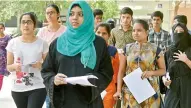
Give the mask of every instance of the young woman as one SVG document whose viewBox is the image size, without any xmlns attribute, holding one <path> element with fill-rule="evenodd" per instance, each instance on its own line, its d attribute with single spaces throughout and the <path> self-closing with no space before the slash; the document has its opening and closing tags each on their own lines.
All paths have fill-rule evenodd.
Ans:
<svg viewBox="0 0 191 108">
<path fill-rule="evenodd" d="M 36 18 L 34 14 L 32 13 L 25 13 L 21 15 L 20 20 L 20 28 L 22 35 L 11 40 L 8 44 L 6 48 L 7 50 L 7 68 L 9 72 L 10 70 L 13 79 L 12 88 L 12 96 L 17 108 L 42 108 L 46 95 L 46 91 L 45 87 L 43 83 L 43 80 L 40 73 L 42 61 L 44 60 L 48 51 L 48 43 L 39 38 L 34 35 L 34 32 L 36 24 Z"/>
<path fill-rule="evenodd" d="M 68 11 L 67 20 L 67 30 L 58 38 L 53 41 L 50 46 L 48 55 L 43 64 L 42 71 L 42 76 L 49 95 L 52 107 L 61 108 L 103 108 L 102 100 L 100 94 L 109 84 L 112 78 L 113 72 L 110 57 L 107 51 L 107 47 L 105 42 L 103 38 L 96 36 L 94 32 L 94 19 L 92 11 L 89 5 L 84 1 L 74 1 L 70 6 Z M 91 83 L 97 86 L 97 87 L 84 86 L 78 85 L 67 84 L 65 77 L 85 76 L 83 75 L 94 75 L 99 78 L 96 80 L 90 80 Z"/>
<path fill-rule="evenodd" d="M 6 50 L 7 49 L 5 49 L 8 43 L 8 42 L 11 38 L 9 36 L 4 34 L 5 27 L 3 23 L 0 23 L 0 92 L 3 84 L 3 80 L 4 76 L 9 74 L 9 73 L 6 68 L 6 60 L 7 62 L 6 57 L 7 59 L 6 55 L 7 57 Z"/>
<path fill-rule="evenodd" d="M 47 41 L 49 46 L 50 44 L 50 43 L 62 34 L 66 29 L 66 27 L 62 25 L 59 24 L 58 20 L 60 16 L 60 11 L 57 5 L 53 4 L 51 4 L 47 6 L 46 11 L 46 18 L 48 22 L 48 26 L 46 26 L 40 29 L 38 33 L 37 32 L 37 36 L 46 41 L 46 43 Z M 46 98 L 46 107 L 49 108 L 49 104 L 50 104 L 48 95 Z"/>
<path fill-rule="evenodd" d="M 160 106 L 160 93 L 158 81 L 158 76 L 161 76 L 165 74 L 165 64 L 163 55 L 161 51 L 156 45 L 151 43 L 147 41 L 148 37 L 148 33 L 149 27 L 146 21 L 142 20 L 136 20 L 133 26 L 133 37 L 136 41 L 135 43 L 127 44 L 125 48 L 124 47 L 124 51 L 125 57 L 122 53 L 120 56 L 120 65 L 117 85 L 118 83 L 117 89 L 117 93 L 115 94 L 115 98 L 121 97 L 122 102 L 121 103 L 121 107 L 124 108 L 142 108 L 146 107 L 151 108 L 159 108 Z M 141 68 L 142 72 L 143 70 L 142 78 L 148 78 L 149 82 L 156 92 L 156 94 L 139 104 L 135 99 L 134 97 L 128 88 L 125 84 L 122 87 L 122 79 L 126 73 L 126 76 L 138 68 Z M 156 63 L 158 67 L 158 69 L 156 69 Z M 126 69 L 127 66 L 127 71 Z"/>
<path fill-rule="evenodd" d="M 191 84 L 190 86 L 191 78 L 191 45 L 190 41 L 191 39 L 187 29 L 186 25 L 181 23 L 178 23 L 174 25 L 172 29 L 173 31 L 173 41 L 174 43 L 165 54 L 165 60 L 167 72 L 169 72 L 170 80 L 164 80 L 164 84 L 167 86 L 169 86 L 169 88 L 167 91 L 165 98 L 165 108 L 190 108 L 191 104 L 190 99 L 191 101 L 191 92 L 190 94 L 191 88 Z"/>
<path fill-rule="evenodd" d="M 58 20 L 60 15 L 60 11 L 57 5 L 53 4 L 51 4 L 47 6 L 46 11 L 46 18 L 48 22 L 48 26 L 46 26 L 40 29 L 37 35 L 39 37 L 48 42 L 49 46 L 51 42 L 62 34 L 66 29 L 66 27 L 62 25 L 59 24 Z"/>
<path fill-rule="evenodd" d="M 107 48 L 112 61 L 112 65 L 114 72 L 113 78 L 111 82 L 108 87 L 107 87 L 105 91 L 106 91 L 106 94 L 103 100 L 104 106 L 104 108 L 113 108 L 115 104 L 115 101 L 113 96 L 115 93 L 116 92 L 117 78 L 119 67 L 119 57 L 117 51 L 117 49 L 115 47 L 108 45 Z M 105 39 L 106 43 L 107 43 L 110 36 L 110 25 L 106 23 L 101 23 L 96 27 L 95 31 L 97 35 L 103 37 Z"/>
</svg>

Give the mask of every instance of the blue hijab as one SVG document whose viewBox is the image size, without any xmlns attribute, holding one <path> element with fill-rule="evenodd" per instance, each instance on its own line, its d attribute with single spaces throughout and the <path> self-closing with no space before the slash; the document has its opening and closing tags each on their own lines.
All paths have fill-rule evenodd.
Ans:
<svg viewBox="0 0 191 108">
<path fill-rule="evenodd" d="M 89 5 L 84 1 L 73 1 L 68 10 L 67 19 L 67 28 L 65 32 L 57 39 L 57 51 L 64 55 L 69 56 L 74 56 L 80 53 L 81 53 L 81 62 L 84 66 L 85 69 L 87 65 L 90 69 L 94 69 L 96 64 L 96 51 L 93 42 L 95 40 L 94 25 L 94 19 L 92 11 Z M 77 28 L 73 28 L 70 22 L 69 21 L 69 15 L 73 5 L 77 5 L 75 4 L 79 5 L 82 10 L 83 16 L 84 19 L 82 24 Z"/>
</svg>

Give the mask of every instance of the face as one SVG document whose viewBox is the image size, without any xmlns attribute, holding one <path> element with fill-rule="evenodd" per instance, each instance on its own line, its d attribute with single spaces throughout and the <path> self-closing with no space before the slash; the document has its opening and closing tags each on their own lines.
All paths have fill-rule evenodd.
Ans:
<svg viewBox="0 0 191 108">
<path fill-rule="evenodd" d="M 72 8 L 70 12 L 69 19 L 69 21 L 73 28 L 77 28 L 82 24 L 84 19 L 82 9 L 80 7 L 76 6 Z"/>
<path fill-rule="evenodd" d="M 102 15 L 96 15 L 94 19 L 95 25 L 97 25 L 102 22 Z"/>
<path fill-rule="evenodd" d="M 4 34 L 3 33 L 5 29 L 1 24 L 0 26 L 0 34 Z"/>
<path fill-rule="evenodd" d="M 133 32 L 132 33 L 134 40 L 138 41 L 139 42 L 146 42 L 147 40 L 148 32 L 143 28 L 142 24 L 138 23 L 135 23 L 133 27 Z"/>
<path fill-rule="evenodd" d="M 174 33 L 184 33 L 184 29 L 182 28 L 183 27 L 177 26 L 174 31 Z"/>
<path fill-rule="evenodd" d="M 103 37 L 106 42 L 107 42 L 109 38 L 109 34 L 106 29 L 105 27 L 101 27 L 101 26 L 97 29 L 96 34 L 97 35 Z"/>
<path fill-rule="evenodd" d="M 46 18 L 48 22 L 53 22 L 58 21 L 58 17 L 61 15 L 58 13 L 57 13 L 56 9 L 52 7 L 48 7 L 46 10 Z"/>
<path fill-rule="evenodd" d="M 21 20 L 20 27 L 20 31 L 21 29 L 22 34 L 28 34 L 26 35 L 34 33 L 34 29 L 35 29 L 33 20 L 31 19 L 29 15 L 24 15 Z"/>
<path fill-rule="evenodd" d="M 162 21 L 160 17 L 153 17 L 152 20 L 153 27 L 160 27 L 162 23 Z"/>
<path fill-rule="evenodd" d="M 124 26 L 129 27 L 131 25 L 132 17 L 130 14 L 121 14 L 120 18 L 120 22 L 123 28 L 124 27 L 126 27 Z"/>
</svg>

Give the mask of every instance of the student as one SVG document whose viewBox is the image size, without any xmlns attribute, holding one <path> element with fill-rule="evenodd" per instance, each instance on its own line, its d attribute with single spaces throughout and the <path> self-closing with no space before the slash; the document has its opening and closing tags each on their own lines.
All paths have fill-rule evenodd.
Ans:
<svg viewBox="0 0 191 108">
<path fill-rule="evenodd" d="M 133 19 L 133 12 L 129 7 L 125 7 L 121 10 L 120 15 L 120 26 L 115 28 L 111 30 L 111 36 L 109 40 L 109 43 L 107 44 L 114 46 L 118 49 L 122 49 L 126 44 L 134 42 L 134 40 L 132 36 L 132 28 L 131 24 Z"/>
<path fill-rule="evenodd" d="M 6 68 L 6 64 L 7 60 L 5 59 L 7 58 L 6 55 L 7 57 L 6 50 L 7 49 L 5 49 L 8 43 L 8 42 L 11 38 L 7 35 L 4 34 L 5 28 L 4 24 L 2 23 L 0 23 L 0 92 L 3 84 L 3 80 L 4 76 L 8 75 L 9 73 Z"/>
<path fill-rule="evenodd" d="M 102 22 L 103 18 L 103 11 L 100 9 L 96 9 L 93 11 L 94 17 L 94 25 L 95 23 L 94 27 L 95 27 L 100 23 Z"/>
<path fill-rule="evenodd" d="M 106 91 L 106 94 L 103 100 L 104 108 L 113 108 L 115 104 L 115 100 L 114 100 L 113 96 L 115 93 L 116 92 L 117 78 L 119 67 L 119 57 L 117 51 L 117 49 L 113 46 L 108 45 L 107 48 L 109 53 L 111 57 L 112 63 L 112 65 L 114 72 L 113 78 L 111 82 L 108 87 L 107 87 L 105 91 Z M 106 43 L 107 43 L 110 36 L 110 25 L 106 23 L 101 23 L 96 27 L 95 31 L 97 35 L 103 37 L 105 39 Z"/>
<path fill-rule="evenodd" d="M 12 87 L 11 92 L 12 90 L 12 96 L 17 108 L 42 108 L 46 95 L 46 91 L 40 71 L 41 69 L 42 62 L 45 58 L 48 51 L 48 43 L 37 37 L 36 37 L 34 32 L 36 25 L 36 17 L 33 13 L 29 12 L 30 13 L 25 13 L 21 15 L 20 20 L 20 28 L 22 35 L 11 40 L 10 41 L 6 47 L 7 51 L 7 68 L 10 73 L 11 71 L 12 81 Z"/>
<path fill-rule="evenodd" d="M 103 104 L 100 93 L 108 86 L 111 80 L 113 75 L 113 71 L 109 54 L 108 55 L 106 43 L 103 38 L 96 36 L 94 32 L 94 22 L 93 13 L 90 7 L 87 2 L 83 1 L 75 1 L 69 6 L 67 18 L 67 29 L 60 37 L 56 39 L 51 43 L 49 52 L 43 65 L 41 73 L 50 98 L 51 106 L 57 108 L 103 108 Z M 90 82 L 98 87 L 94 87 L 78 85 L 67 84 L 65 77 L 85 76 L 83 75 L 94 75 L 99 78 L 96 80 L 90 79 Z"/>
<path fill-rule="evenodd" d="M 171 38 L 168 32 L 162 29 L 161 24 L 162 26 L 163 18 L 163 13 L 159 11 L 156 11 L 152 13 L 151 18 L 153 27 L 154 28 L 149 30 L 149 34 L 148 41 L 152 43 L 155 43 L 163 52 L 164 53 L 168 48 L 171 44 L 172 43 Z"/>
<path fill-rule="evenodd" d="M 60 25 L 58 20 L 60 16 L 60 11 L 57 5 L 53 4 L 51 4 L 47 6 L 46 11 L 46 18 L 48 22 L 48 26 L 46 26 L 40 29 L 37 35 L 39 37 L 45 41 L 49 43 L 47 44 L 50 45 L 50 43 L 62 34 L 66 29 L 66 27 L 62 25 Z M 46 107 L 49 108 L 49 104 L 50 104 L 48 95 L 46 98 Z"/>
<path fill-rule="evenodd" d="M 172 27 L 173 33 L 173 41 L 174 43 L 165 54 L 165 58 L 166 68 L 167 72 L 169 72 L 170 79 L 163 80 L 165 85 L 170 87 L 169 88 L 165 96 L 165 108 L 190 108 L 191 104 L 190 99 L 191 101 L 191 92 L 190 94 L 191 88 L 191 84 L 190 86 L 191 78 L 191 54 L 191 49 L 190 36 L 188 32 L 188 30 L 185 24 L 181 23 L 177 23 Z"/>
<path fill-rule="evenodd" d="M 160 93 L 158 81 L 158 76 L 161 76 L 165 74 L 165 66 L 164 57 L 159 47 L 152 43 L 148 42 L 147 37 L 148 39 L 148 34 L 149 26 L 147 22 L 139 19 L 134 22 L 133 29 L 133 37 L 136 41 L 135 43 L 127 44 L 124 49 L 124 55 L 120 53 L 120 64 L 118 76 L 118 80 L 117 85 L 118 83 L 117 90 L 115 97 L 116 99 L 121 98 L 121 108 L 147 108 L 145 107 L 152 108 L 159 108 L 160 106 Z M 154 90 L 155 90 L 156 94 L 155 94 L 141 103 L 139 104 L 129 89 L 124 83 L 123 85 L 123 79 L 124 75 L 127 75 L 133 72 L 133 71 L 138 68 L 142 68 L 141 69 L 143 72 L 141 77 L 144 78 L 142 79 L 147 78 L 149 81 Z M 157 63 L 157 65 L 158 69 L 155 68 Z"/>
</svg>

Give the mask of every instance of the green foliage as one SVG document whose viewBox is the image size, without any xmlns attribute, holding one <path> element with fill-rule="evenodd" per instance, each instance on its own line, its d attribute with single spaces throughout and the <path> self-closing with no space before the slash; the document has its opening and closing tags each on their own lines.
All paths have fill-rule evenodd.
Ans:
<svg viewBox="0 0 191 108">
<path fill-rule="evenodd" d="M 104 20 L 107 20 L 108 18 L 112 18 L 116 16 L 118 14 L 119 10 L 118 5 L 116 0 L 105 0 L 107 1 L 101 0 L 95 0 L 97 1 L 93 0 L 95 1 L 89 1 L 90 6 L 91 4 L 92 9 L 96 9 L 96 8 L 98 9 L 102 9 L 104 13 L 103 18 L 104 16 Z"/>
<path fill-rule="evenodd" d="M 45 19 L 45 10 L 47 6 L 48 5 L 52 3 L 53 3 L 57 4 L 60 8 L 60 10 L 67 9 L 69 5 L 71 2 L 71 0 L 64 0 L 60 1 L 56 0 L 37 0 L 33 1 L 29 0 L 22 1 L 24 0 L 16 0 L 18 1 L 10 0 L 2 1 L 0 0 L 0 11 L 1 9 L 0 16 L 0 21 L 5 22 L 5 21 L 10 19 L 12 15 L 13 16 L 21 16 L 19 15 L 25 12 L 34 12 L 37 16 L 39 21 L 40 19 L 41 21 Z M 111 18 L 115 16 L 117 14 L 118 10 L 118 6 L 116 0 L 110 0 L 106 1 L 100 0 L 96 0 L 92 1 L 88 1 L 92 9 L 98 8 L 103 10 L 104 14 L 104 19 Z"/>
</svg>

